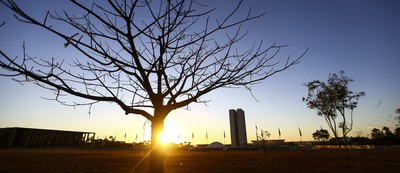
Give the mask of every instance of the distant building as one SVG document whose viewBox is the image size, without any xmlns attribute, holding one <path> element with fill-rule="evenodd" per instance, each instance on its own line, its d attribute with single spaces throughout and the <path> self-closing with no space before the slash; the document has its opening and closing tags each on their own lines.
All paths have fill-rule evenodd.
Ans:
<svg viewBox="0 0 400 173">
<path fill-rule="evenodd" d="M 0 128 L 0 147 L 10 147 L 33 148 L 58 147 L 80 147 L 89 146 L 94 140 L 95 133 L 93 132 L 66 131 L 58 130 L 41 129 L 25 128 L 13 127 L 11 128 Z"/>
<path fill-rule="evenodd" d="M 241 109 L 233 110 L 235 109 L 230 109 L 229 112 L 230 126 L 231 142 L 231 146 L 247 146 L 247 141 L 246 128 L 244 111 Z"/>
</svg>

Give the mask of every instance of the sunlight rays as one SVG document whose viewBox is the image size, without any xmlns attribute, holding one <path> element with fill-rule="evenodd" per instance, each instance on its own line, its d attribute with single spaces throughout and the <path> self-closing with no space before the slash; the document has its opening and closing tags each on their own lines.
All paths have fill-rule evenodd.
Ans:
<svg viewBox="0 0 400 173">
<path fill-rule="evenodd" d="M 164 129 L 162 133 L 160 134 L 159 139 L 163 144 L 174 143 L 178 144 L 182 142 L 181 139 L 181 135 L 182 135 L 179 131 L 179 129 L 177 125 L 173 124 L 173 122 L 168 122 L 167 124 L 166 122 Z"/>
</svg>

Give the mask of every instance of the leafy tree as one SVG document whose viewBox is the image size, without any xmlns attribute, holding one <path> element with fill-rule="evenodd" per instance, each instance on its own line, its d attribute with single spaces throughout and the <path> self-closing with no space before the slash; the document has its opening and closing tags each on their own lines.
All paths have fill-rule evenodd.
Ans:
<svg viewBox="0 0 400 173">
<path fill-rule="evenodd" d="M 400 127 L 397 127 L 395 130 L 394 134 L 397 136 L 400 136 Z"/>
<path fill-rule="evenodd" d="M 380 145 L 392 145 L 399 144 L 399 139 L 400 128 L 396 128 L 394 133 L 387 127 L 386 126 L 382 128 L 382 130 L 375 128 L 371 130 L 371 137 L 375 144 Z"/>
<path fill-rule="evenodd" d="M 385 126 L 382 128 L 382 132 L 383 131 L 385 135 L 392 135 L 393 134 L 389 128 Z"/>
<path fill-rule="evenodd" d="M 150 1 L 146 0 L 95 2 L 91 3 L 71 1 L 76 9 L 60 12 L 47 12 L 44 18 L 39 19 L 30 15 L 11 0 L 0 0 L 1 4 L 11 10 L 19 21 L 44 29 L 50 34 L 65 40 L 65 44 L 59 45 L 69 49 L 75 49 L 82 56 L 76 59 L 70 58 L 64 64 L 64 59 L 58 58 L 47 59 L 43 57 L 37 58 L 27 55 L 24 44 L 22 56 L 15 58 L 4 50 L 0 50 L 0 75 L 11 77 L 22 83 L 32 83 L 55 92 L 54 100 L 66 105 L 79 106 L 89 106 L 89 112 L 92 104 L 103 102 L 110 102 L 116 104 L 127 114 L 135 114 L 143 116 L 152 123 L 151 134 L 150 172 L 164 172 L 164 151 L 159 142 L 159 137 L 164 127 L 164 121 L 170 112 L 179 108 L 184 108 L 193 103 L 205 103 L 202 97 L 210 92 L 221 88 L 242 86 L 250 90 L 252 85 L 257 83 L 300 62 L 301 57 L 307 52 L 294 59 L 285 58 L 282 65 L 278 63 L 278 53 L 284 46 L 278 45 L 264 46 L 261 42 L 248 47 L 240 42 L 247 32 L 242 32 L 242 25 L 265 14 L 253 14 L 250 8 L 244 17 L 238 14 L 242 1 L 224 17 L 211 19 L 214 10 L 194 1 Z M 83 99 L 88 102 L 68 103 L 64 101 L 66 95 Z M 2 22 L 1 26 L 7 25 Z"/>
<path fill-rule="evenodd" d="M 371 137 L 374 141 L 376 144 L 381 144 L 383 140 L 384 137 L 384 133 L 380 130 L 376 128 L 375 128 L 371 130 Z"/>
<path fill-rule="evenodd" d="M 384 136 L 384 133 L 380 130 L 376 128 L 373 128 L 371 131 L 371 138 L 373 139 L 380 138 Z"/>
<path fill-rule="evenodd" d="M 327 141 L 330 137 L 328 130 L 320 128 L 322 129 L 318 130 L 315 130 L 317 131 L 312 134 L 312 135 L 315 140 L 322 141 Z"/>
<path fill-rule="evenodd" d="M 346 76 L 342 70 L 339 74 L 334 73 L 329 75 L 327 82 L 316 80 L 303 84 L 308 88 L 308 93 L 307 97 L 301 99 L 307 104 L 308 108 L 317 110 L 317 115 L 324 117 L 335 138 L 344 163 L 346 167 L 349 167 L 349 155 L 347 145 L 347 134 L 352 130 L 353 124 L 353 111 L 357 106 L 359 98 L 366 94 L 363 92 L 354 92 L 349 89 L 349 84 L 354 80 Z M 344 152 L 341 146 L 341 142 L 338 141 L 340 136 L 342 137 L 344 146 Z M 341 119 L 340 121 L 336 121 L 339 116 Z M 349 111 L 349 116 L 347 111 Z"/>
<path fill-rule="evenodd" d="M 386 126 L 382 128 L 383 133 L 384 131 L 385 137 L 385 144 L 388 145 L 392 145 L 396 144 L 396 137 L 394 133 L 387 127 Z"/>
<path fill-rule="evenodd" d="M 394 132 L 395 137 L 396 139 L 396 143 L 399 144 L 400 144 L 400 127 L 396 127 L 395 131 Z"/>
</svg>

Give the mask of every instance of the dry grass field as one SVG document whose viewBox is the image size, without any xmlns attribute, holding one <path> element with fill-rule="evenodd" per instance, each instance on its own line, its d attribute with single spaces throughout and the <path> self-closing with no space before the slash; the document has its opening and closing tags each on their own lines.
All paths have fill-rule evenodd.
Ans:
<svg viewBox="0 0 400 173">
<path fill-rule="evenodd" d="M 400 164 L 400 150 L 385 150 L 367 150 L 366 151 L 356 150 L 351 151 L 352 168 L 345 168 L 340 160 L 339 153 L 335 150 L 311 150 L 289 151 L 267 151 L 265 158 L 262 151 L 169 151 L 166 156 L 166 173 L 175 173 L 187 172 L 196 173 L 251 172 L 286 173 L 300 172 L 331 173 L 337 172 L 348 173 L 369 173 L 398 172 Z M 31 173 L 38 172 L 52 172 L 73 173 L 77 172 L 106 173 L 146 172 L 148 164 L 146 159 L 133 171 L 134 166 L 141 160 L 143 153 L 138 151 L 118 150 L 49 150 L 15 149 L 2 149 L 0 152 L 0 172 L 4 173 L 21 172 Z"/>
</svg>

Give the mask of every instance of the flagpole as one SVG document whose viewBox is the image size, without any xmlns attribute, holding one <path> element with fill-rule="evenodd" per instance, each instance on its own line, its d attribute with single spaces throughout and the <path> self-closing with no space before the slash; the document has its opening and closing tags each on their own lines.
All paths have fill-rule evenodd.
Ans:
<svg viewBox="0 0 400 173">
<path fill-rule="evenodd" d="M 223 134 L 224 136 L 224 145 L 226 145 L 225 138 L 226 138 L 225 129 Z"/>
<path fill-rule="evenodd" d="M 259 139 L 258 132 L 258 128 L 256 124 L 255 123 L 256 132 L 256 136 L 257 142 Z"/>
<path fill-rule="evenodd" d="M 193 141 L 194 139 L 194 132 L 192 130 L 192 145 L 194 145 Z"/>
<path fill-rule="evenodd" d="M 208 132 L 206 130 L 206 144 L 208 144 Z"/>
<path fill-rule="evenodd" d="M 281 133 L 280 128 L 278 128 L 279 138 L 280 140 L 281 138 Z"/>
<path fill-rule="evenodd" d="M 299 128 L 300 140 L 301 143 L 302 141 L 302 133 L 300 127 Z"/>
</svg>

